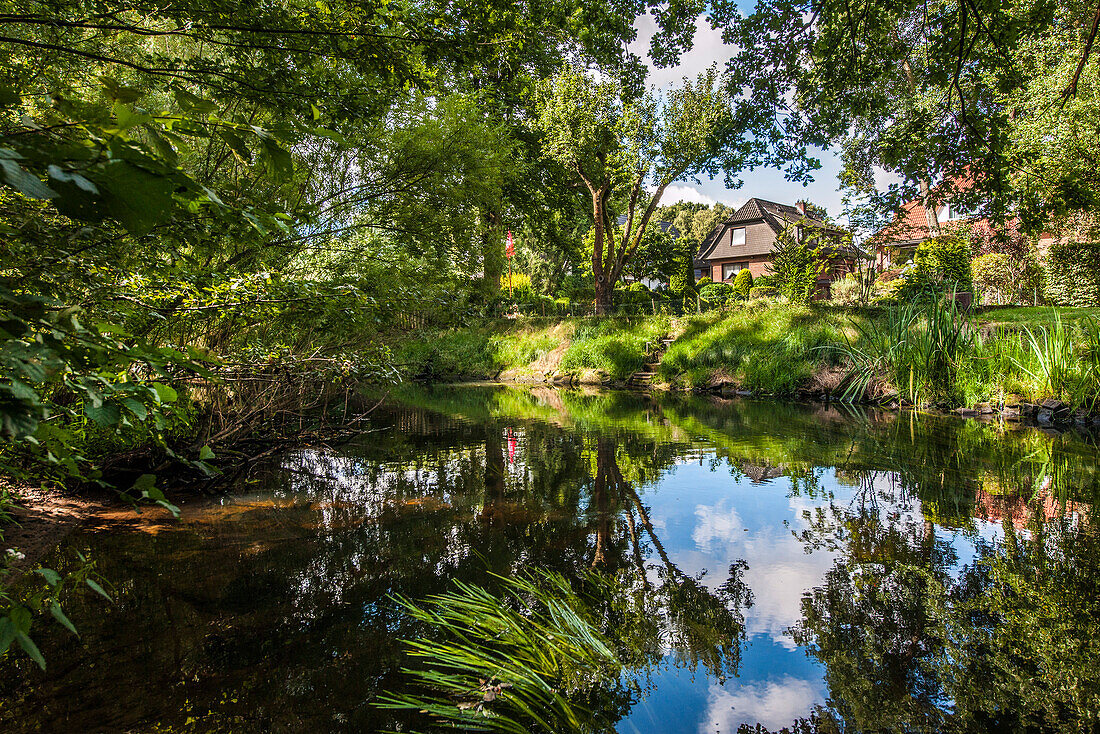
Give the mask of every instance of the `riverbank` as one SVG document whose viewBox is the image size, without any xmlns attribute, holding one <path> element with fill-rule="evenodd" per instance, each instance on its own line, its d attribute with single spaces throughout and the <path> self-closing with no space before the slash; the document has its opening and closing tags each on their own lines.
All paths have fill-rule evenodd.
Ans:
<svg viewBox="0 0 1100 734">
<path fill-rule="evenodd" d="M 614 386 L 643 386 L 632 377 L 644 373 L 646 388 L 747 394 L 759 397 L 860 401 L 952 410 L 974 415 L 1000 413 L 1052 423 L 1090 421 L 1100 393 L 1100 336 L 1096 324 L 1097 309 L 997 308 L 973 316 L 915 308 L 905 313 L 823 306 L 794 306 L 758 301 L 734 309 L 680 317 L 657 315 L 627 318 L 497 321 L 466 328 L 424 332 L 399 343 L 394 350 L 408 377 L 429 380 L 462 378 Z"/>
</svg>

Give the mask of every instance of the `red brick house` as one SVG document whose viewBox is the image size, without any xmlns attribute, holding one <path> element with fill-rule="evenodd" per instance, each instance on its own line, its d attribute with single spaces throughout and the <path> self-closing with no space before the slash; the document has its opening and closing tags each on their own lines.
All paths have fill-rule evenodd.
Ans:
<svg viewBox="0 0 1100 734">
<path fill-rule="evenodd" d="M 983 231 L 988 234 L 995 232 L 1016 232 L 1019 228 L 1019 218 L 1014 218 L 999 226 L 995 225 L 988 219 L 965 208 L 953 204 L 950 199 L 945 202 L 937 204 L 934 219 L 919 198 L 905 204 L 900 213 L 896 214 L 892 221 L 874 234 L 868 244 L 873 247 L 878 269 L 883 270 L 899 267 L 911 261 L 918 246 L 932 237 L 932 233 L 938 224 L 941 235 L 957 234 Z M 1038 239 L 1037 246 L 1040 253 L 1045 253 L 1053 240 L 1050 234 L 1044 233 Z M 965 190 L 970 184 L 965 181 L 956 181 L 953 186 L 956 191 Z"/>
<path fill-rule="evenodd" d="M 741 269 L 748 269 L 755 278 L 769 273 L 777 238 L 787 227 L 795 227 L 799 235 L 804 227 L 820 228 L 836 239 L 838 254 L 829 268 L 819 275 L 819 289 L 826 293 L 831 282 L 854 270 L 857 253 L 842 246 L 845 231 L 807 214 L 804 203 L 800 202 L 797 206 L 776 203 L 754 197 L 750 199 L 730 217 L 715 227 L 701 245 L 695 260 L 696 278 L 707 276 L 715 282 L 731 282 Z"/>
</svg>

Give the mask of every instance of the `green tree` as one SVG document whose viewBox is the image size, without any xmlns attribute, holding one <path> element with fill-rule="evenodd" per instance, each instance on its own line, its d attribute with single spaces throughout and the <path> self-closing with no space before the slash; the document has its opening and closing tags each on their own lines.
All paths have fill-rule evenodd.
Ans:
<svg viewBox="0 0 1100 734">
<path fill-rule="evenodd" d="M 666 187 L 682 177 L 717 171 L 723 142 L 732 120 L 728 101 L 714 68 L 671 92 L 663 102 L 649 96 L 629 99 L 621 83 L 609 78 L 597 81 L 581 68 L 565 67 L 542 90 L 539 124 L 547 156 L 574 172 L 590 193 L 594 231 L 591 270 L 595 286 L 597 310 L 610 308 L 612 290 L 627 263 L 634 257 Z M 621 199 L 626 219 L 621 240 L 614 235 L 614 206 Z M 645 191 L 646 184 L 653 184 L 652 194 Z"/>
</svg>

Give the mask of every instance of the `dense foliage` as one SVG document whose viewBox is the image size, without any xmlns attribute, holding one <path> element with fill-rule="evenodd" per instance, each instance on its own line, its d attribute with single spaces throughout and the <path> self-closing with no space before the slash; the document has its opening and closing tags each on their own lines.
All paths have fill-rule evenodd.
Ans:
<svg viewBox="0 0 1100 734">
<path fill-rule="evenodd" d="M 1054 304 L 1080 306 L 1100 306 L 1100 243 L 1090 242 L 1078 242 L 1076 243 L 1056 243 L 1052 245 L 1048 257 L 1047 296 Z"/>
</svg>

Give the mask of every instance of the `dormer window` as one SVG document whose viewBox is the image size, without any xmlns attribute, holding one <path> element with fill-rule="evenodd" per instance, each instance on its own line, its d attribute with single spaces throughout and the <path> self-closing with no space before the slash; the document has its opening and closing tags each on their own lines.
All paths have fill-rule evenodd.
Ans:
<svg viewBox="0 0 1100 734">
<path fill-rule="evenodd" d="M 937 214 L 937 218 L 941 221 L 952 221 L 970 218 L 976 215 L 972 208 L 963 206 L 959 204 L 949 202 L 941 208 Z"/>
<path fill-rule="evenodd" d="M 735 228 L 731 230 L 731 246 L 744 245 L 746 241 L 746 230 L 743 228 Z"/>
</svg>

